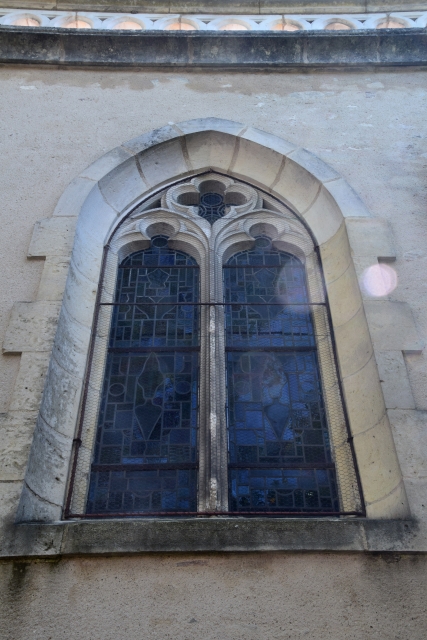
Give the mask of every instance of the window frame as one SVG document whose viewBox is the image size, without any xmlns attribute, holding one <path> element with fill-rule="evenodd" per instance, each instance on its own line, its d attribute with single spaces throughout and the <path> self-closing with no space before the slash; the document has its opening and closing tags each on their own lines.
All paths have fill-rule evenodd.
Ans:
<svg viewBox="0 0 427 640">
<path fill-rule="evenodd" d="M 96 310 L 114 296 L 117 267 L 124 257 L 149 246 L 151 237 L 158 235 L 169 235 L 169 247 L 182 251 L 195 258 L 200 268 L 201 296 L 201 325 L 207 338 L 201 343 L 199 426 L 199 449 L 198 515 L 239 515 L 228 510 L 228 437 L 224 407 L 226 403 L 224 321 L 223 266 L 230 256 L 243 248 L 250 248 L 260 228 L 268 234 L 280 233 L 274 244 L 304 261 L 307 270 L 306 274 L 309 296 L 313 287 L 320 288 L 324 297 L 330 336 L 334 334 L 318 248 L 309 229 L 282 201 L 241 180 L 236 180 L 218 173 L 206 172 L 193 178 L 178 181 L 171 187 L 164 189 L 132 209 L 114 230 L 105 248 L 97 297 Z M 196 192 L 204 181 L 223 181 L 225 189 L 231 189 L 245 195 L 245 203 L 231 208 L 216 229 L 199 217 L 196 206 L 181 204 L 182 194 Z M 88 401 L 89 390 L 92 386 L 90 379 L 95 358 L 97 390 L 92 401 L 92 415 L 97 413 L 107 349 L 110 315 L 100 319 L 96 311 L 82 401 L 83 408 Z M 334 339 L 330 346 L 335 365 L 337 391 L 343 414 L 339 446 L 347 448 L 346 466 L 354 472 L 352 483 L 353 498 L 358 493 L 360 507 L 324 515 L 365 516 L 365 509 L 354 449 L 349 427 L 340 377 L 336 368 L 337 361 Z M 94 514 L 73 510 L 77 484 L 79 449 L 91 450 L 82 440 L 86 412 L 81 410 L 74 448 L 64 518 L 93 518 Z M 89 483 L 83 479 L 79 486 L 80 504 L 85 503 Z M 116 514 L 116 517 L 151 516 L 147 513 Z M 86 462 L 86 468 L 81 474 L 83 478 L 88 476 L 90 463 Z M 96 429 L 92 418 L 92 441 Z M 223 233 L 228 227 L 234 228 L 233 233 Z M 182 231 L 183 217 L 188 228 Z M 311 516 L 306 512 L 298 517 Z M 324 516 L 316 511 L 315 516 Z"/>
</svg>

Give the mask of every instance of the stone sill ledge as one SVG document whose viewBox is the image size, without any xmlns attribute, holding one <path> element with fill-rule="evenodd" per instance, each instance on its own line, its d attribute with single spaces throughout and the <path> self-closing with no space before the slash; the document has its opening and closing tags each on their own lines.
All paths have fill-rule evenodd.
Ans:
<svg viewBox="0 0 427 640">
<path fill-rule="evenodd" d="M 264 552 L 268 551 L 305 552 L 427 552 L 427 544 L 418 538 L 418 525 L 411 520 L 328 519 L 312 518 L 301 519 L 234 518 L 194 518 L 190 519 L 137 519 L 68 521 L 49 524 L 38 523 L 13 525 L 4 530 L 4 542 L 0 550 L 0 558 L 127 554 L 138 553 L 152 553 L 245 552 Z"/>
<path fill-rule="evenodd" d="M 316 68 L 350 68 L 396 66 L 425 66 L 427 62 L 427 33 L 425 29 L 372 30 L 344 32 L 208 32 L 156 32 L 152 31 L 138 32 L 42 28 L 34 29 L 30 27 L 0 27 L 0 63 L 31 64 L 42 64 L 66 66 L 143 67 L 190 68 L 269 69 L 312 67 Z"/>
</svg>

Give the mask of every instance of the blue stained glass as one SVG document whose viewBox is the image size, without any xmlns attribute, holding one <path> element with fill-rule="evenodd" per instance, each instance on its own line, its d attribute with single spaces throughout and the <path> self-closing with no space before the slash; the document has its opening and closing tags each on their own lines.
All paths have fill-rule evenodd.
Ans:
<svg viewBox="0 0 427 640">
<path fill-rule="evenodd" d="M 194 259 L 181 252 L 170 250 L 159 236 L 149 249 L 132 254 L 120 264 L 115 299 L 118 303 L 114 309 L 92 469 L 87 508 L 88 513 L 118 513 L 196 510 L 197 464 L 197 408 L 199 344 L 199 314 L 197 305 L 187 303 L 198 303 L 199 271 Z"/>
<path fill-rule="evenodd" d="M 274 249 L 267 238 L 257 238 L 254 249 L 233 255 L 224 268 L 228 402 L 230 509 L 234 511 L 339 511 L 337 490 L 321 387 L 315 337 L 305 279 L 304 265 L 294 256 Z"/>
</svg>

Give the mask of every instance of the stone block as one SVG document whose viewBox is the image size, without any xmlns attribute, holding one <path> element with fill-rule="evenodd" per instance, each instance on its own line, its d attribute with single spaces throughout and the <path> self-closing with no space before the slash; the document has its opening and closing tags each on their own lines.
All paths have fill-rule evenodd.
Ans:
<svg viewBox="0 0 427 640">
<path fill-rule="evenodd" d="M 404 482 L 405 488 L 409 503 L 411 516 L 415 519 L 419 521 L 424 525 L 423 530 L 427 519 L 427 477 L 406 477 Z"/>
<path fill-rule="evenodd" d="M 173 140 L 171 141 L 154 147 L 141 154 L 136 158 L 138 162 L 146 183 L 151 187 L 158 186 L 178 179 L 187 175 L 191 172 L 191 167 L 188 165 L 184 154 L 181 140 Z"/>
<path fill-rule="evenodd" d="M 54 430 L 63 436 L 71 438 L 74 433 L 78 414 L 80 397 L 82 388 L 82 377 L 78 377 L 74 376 L 64 369 L 56 359 L 53 354 L 50 360 L 46 381 L 45 389 L 40 409 L 40 414 L 52 431 Z"/>
<path fill-rule="evenodd" d="M 19 370 L 15 383 L 11 403 L 9 409 L 12 411 L 32 411 L 37 412 L 39 408 L 45 381 L 46 373 L 48 368 L 50 353 L 46 352 L 24 352 L 21 356 Z"/>
<path fill-rule="evenodd" d="M 402 351 L 376 351 L 375 355 L 378 367 L 385 403 L 387 409 L 415 409 L 415 404 Z"/>
<path fill-rule="evenodd" d="M 69 259 L 57 257 L 49 257 L 45 260 L 39 287 L 37 293 L 37 300 L 42 301 L 62 301 L 66 283 L 69 266 Z"/>
<path fill-rule="evenodd" d="M 28 487 L 24 484 L 21 494 L 16 518 L 16 522 L 43 522 L 48 523 L 60 520 L 62 515 L 62 506 L 54 504 L 38 496 Z"/>
<path fill-rule="evenodd" d="M 338 326 L 334 329 L 336 345 L 341 375 L 345 378 L 357 372 L 365 366 L 370 359 L 373 353 L 373 347 L 363 307 L 362 306 L 348 322 Z"/>
<path fill-rule="evenodd" d="M 366 500 L 366 507 L 367 517 L 373 519 L 399 519 L 403 520 L 412 516 L 404 483 L 402 479 L 390 492 L 379 500 L 374 500 L 371 504 Z M 402 548 L 407 548 L 404 544 Z"/>
<path fill-rule="evenodd" d="M 330 181 L 339 179 L 341 175 L 317 156 L 303 148 L 299 148 L 289 152 L 289 158 L 310 174 L 321 183 L 325 183 Z"/>
<path fill-rule="evenodd" d="M 211 117 L 212 118 L 198 118 L 176 124 L 173 129 L 170 127 L 165 127 L 157 131 L 161 132 L 167 129 L 172 131 L 178 136 L 180 131 L 186 135 L 200 132 L 209 131 L 215 131 L 234 136 L 238 135 L 245 129 L 245 125 L 241 123 L 229 120 Z M 155 136 L 158 132 L 154 132 Z"/>
<path fill-rule="evenodd" d="M 304 213 L 314 201 L 320 189 L 321 185 L 319 180 L 302 166 L 294 160 L 293 156 L 286 158 L 283 168 L 278 177 L 277 181 L 273 187 L 273 192 L 276 194 L 294 209 L 297 213 Z"/>
<path fill-rule="evenodd" d="M 332 318 L 334 328 L 346 323 L 355 315 L 362 305 L 362 301 L 360 293 L 358 281 L 352 264 L 351 263 L 341 276 L 327 285 L 327 289 L 329 298 Z"/>
<path fill-rule="evenodd" d="M 249 127 L 240 133 L 240 138 L 250 141 L 274 151 L 284 156 L 296 151 L 297 146 L 275 135 L 253 127 Z"/>
<path fill-rule="evenodd" d="M 117 224 L 117 211 L 107 203 L 97 186 L 95 186 L 81 208 L 81 212 L 76 229 L 75 240 L 73 253 L 77 243 L 77 237 L 78 235 L 80 244 L 85 241 L 92 247 L 92 251 L 99 251 L 107 241 L 111 232 Z M 80 272 L 85 273 L 83 266 Z M 123 190 L 125 190 L 125 185 L 122 186 Z"/>
<path fill-rule="evenodd" d="M 335 201 L 323 184 L 318 194 L 314 201 L 302 215 L 304 219 L 313 233 L 319 246 L 331 239 L 336 234 L 342 223 L 342 213 Z"/>
<path fill-rule="evenodd" d="M 125 142 L 122 146 L 125 150 L 130 152 L 135 155 L 143 152 L 151 148 L 179 137 L 181 134 L 178 128 L 167 124 L 166 126 L 149 132 Z M 188 123 L 182 123 L 185 125 L 196 121 L 191 121 Z M 191 128 L 188 132 L 183 129 L 184 133 L 191 132 Z"/>
<path fill-rule="evenodd" d="M 105 154 L 85 169 L 80 175 L 81 178 L 85 178 L 96 181 L 100 180 L 132 156 L 131 152 L 120 146 L 119 146 Z"/>
<path fill-rule="evenodd" d="M 373 299 L 372 295 L 367 293 L 362 285 L 363 281 L 363 275 L 366 269 L 367 269 L 373 265 L 378 265 L 377 259 L 373 256 L 357 256 L 353 255 L 352 259 L 356 272 L 358 278 L 361 285 L 360 289 L 363 299 Z M 384 300 L 384 296 L 378 297 L 378 299 Z"/>
<path fill-rule="evenodd" d="M 203 133 L 195 133 L 186 137 L 186 143 L 189 159 L 192 167 L 197 170 L 202 169 L 212 169 L 227 172 L 233 157 L 233 153 L 236 145 L 236 141 L 235 137 L 219 132 L 210 132 L 209 134 Z"/>
<path fill-rule="evenodd" d="M 366 504 L 372 504 L 384 499 L 396 489 L 402 481 L 402 477 L 388 418 L 386 414 L 373 428 L 354 436 L 354 445 Z"/>
<path fill-rule="evenodd" d="M 121 212 L 133 203 L 138 200 L 147 189 L 147 185 L 143 179 L 136 163 L 136 159 L 132 157 L 119 165 L 102 178 L 98 184 L 101 192 L 105 199 L 117 212 Z"/>
<path fill-rule="evenodd" d="M 73 260 L 70 264 L 66 287 L 63 300 L 63 303 L 66 307 L 69 314 L 74 320 L 88 328 L 92 326 L 95 303 L 97 291 L 97 285 L 84 277 L 76 267 Z"/>
<path fill-rule="evenodd" d="M 392 232 L 389 224 L 386 220 L 353 218 L 346 218 L 346 224 L 352 253 L 354 256 L 367 257 L 374 257 L 378 259 L 393 260 L 397 257 Z"/>
<path fill-rule="evenodd" d="M 79 214 L 83 204 L 90 192 L 95 185 L 94 181 L 87 178 L 77 177 L 71 182 L 61 196 L 54 210 L 54 216 L 77 217 Z"/>
<path fill-rule="evenodd" d="M 269 186 L 273 185 L 281 168 L 283 158 L 282 154 L 241 137 L 238 146 L 238 150 L 230 169 L 231 175 L 250 181 L 259 186 Z"/>
<path fill-rule="evenodd" d="M 325 187 L 334 199 L 344 218 L 353 217 L 369 217 L 370 213 L 358 195 L 350 186 L 346 181 L 341 178 L 333 181 L 328 181 Z"/>
<path fill-rule="evenodd" d="M 81 228 L 77 228 L 75 236 L 75 240 L 72 258 L 73 263 L 79 272 L 89 281 L 94 285 L 98 284 L 101 269 L 103 254 L 103 237 L 95 239 L 87 233 L 83 223 Z"/>
<path fill-rule="evenodd" d="M 18 505 L 23 483 L 22 481 L 16 481 L 14 482 L 0 482 L 0 521 L 2 526 L 9 525 L 13 523 Z M 0 555 L 4 553 L 4 548 L 6 545 L 6 535 L 0 535 Z"/>
<path fill-rule="evenodd" d="M 411 478 L 424 479 L 427 483 L 427 411 L 394 409 L 388 411 L 390 421 L 401 467 L 404 478 Z M 422 502 L 426 501 L 426 510 L 425 514 L 427 518 L 427 492 Z"/>
<path fill-rule="evenodd" d="M 74 376 L 81 377 L 84 375 L 90 341 L 91 332 L 90 328 L 76 321 L 70 314 L 66 306 L 63 305 L 61 311 L 52 352 L 57 361 L 61 363 L 61 367 Z"/>
<path fill-rule="evenodd" d="M 412 353 L 421 352 L 424 346 L 422 341 L 419 336 L 417 328 L 409 305 L 405 302 L 365 300 L 364 304 L 371 336 L 376 350 L 381 351 L 385 351 L 389 350 L 394 351 L 400 350 Z"/>
<path fill-rule="evenodd" d="M 343 383 L 344 393 L 349 416 L 351 431 L 354 436 L 366 432 L 379 423 L 383 419 L 385 412 L 385 408 L 383 396 L 378 374 L 375 358 L 372 356 L 366 365 L 356 373 L 343 379 Z"/>
<path fill-rule="evenodd" d="M 54 556 L 59 554 L 64 531 L 63 527 L 54 524 L 50 525 L 46 523 L 41 525 L 33 524 L 25 526 L 14 525 L 6 528 L 4 539 L 0 541 L 0 555 L 11 557 L 23 557 L 31 555 L 36 556 Z M 19 500 L 19 495 L 16 502 L 15 511 Z M 29 491 L 26 487 L 24 491 Z"/>
<path fill-rule="evenodd" d="M 14 353 L 44 351 L 50 351 L 51 349 L 56 329 L 60 307 L 60 303 L 56 302 L 16 302 L 13 307 L 11 316 L 3 344 L 3 353 Z"/>
<path fill-rule="evenodd" d="M 0 423 L 0 440 L 1 444 L 0 461 L 0 481 L 16 481 L 24 478 L 26 468 L 37 416 L 37 412 L 33 412 L 22 410 L 18 411 L 10 411 L 2 416 Z"/>
<path fill-rule="evenodd" d="M 28 467 L 25 479 L 26 485 L 42 500 L 57 506 L 62 507 L 64 500 L 65 489 L 68 475 L 72 444 L 72 438 L 68 438 L 49 427 L 39 414 L 34 435 Z"/>
<path fill-rule="evenodd" d="M 34 257 L 59 256 L 63 258 L 71 256 L 73 244 L 76 221 L 75 217 L 58 216 L 41 220 L 35 224 L 28 252 L 28 257 Z"/>
<path fill-rule="evenodd" d="M 350 250 L 345 223 L 343 221 L 336 234 L 330 238 L 327 242 L 323 243 L 320 248 L 320 252 L 325 282 L 328 284 L 338 279 L 347 269 L 351 262 Z"/>
</svg>

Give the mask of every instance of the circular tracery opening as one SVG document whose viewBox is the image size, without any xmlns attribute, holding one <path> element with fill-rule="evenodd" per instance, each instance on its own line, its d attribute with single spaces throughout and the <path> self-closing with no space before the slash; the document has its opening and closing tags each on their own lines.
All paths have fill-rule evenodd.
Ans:
<svg viewBox="0 0 427 640">
<path fill-rule="evenodd" d="M 389 29 L 400 28 L 405 28 L 406 25 L 395 19 L 390 18 L 386 18 L 388 19 L 382 21 L 378 24 L 376 28 L 379 29 L 386 29 L 391 28 Z"/>
<path fill-rule="evenodd" d="M 11 24 L 14 26 L 35 27 L 36 27 L 40 26 L 40 22 L 34 18 L 27 16 L 21 16 L 13 21 Z"/>
<path fill-rule="evenodd" d="M 168 242 L 168 237 L 164 235 L 159 235 L 151 238 L 151 243 L 153 247 L 159 248 L 163 248 L 167 246 Z"/>
<path fill-rule="evenodd" d="M 181 22 L 174 22 L 170 24 L 165 27 L 165 30 L 174 30 L 172 31 L 179 30 L 197 30 L 195 26 L 187 22 Z"/>
<path fill-rule="evenodd" d="M 143 28 L 139 23 L 129 20 L 125 20 L 115 24 L 113 28 L 115 30 L 142 30 Z"/>
<path fill-rule="evenodd" d="M 230 22 L 220 27 L 220 30 L 240 31 L 244 30 L 248 30 L 250 29 L 246 26 L 242 24 L 235 22 Z"/>
<path fill-rule="evenodd" d="M 335 21 L 334 21 L 325 26 L 325 30 L 349 30 L 352 28 L 347 24 L 343 22 Z"/>
<path fill-rule="evenodd" d="M 68 22 L 62 25 L 60 25 L 64 28 L 84 29 L 88 29 L 92 28 L 90 24 L 87 22 L 79 19 L 77 20 L 71 20 Z"/>
<path fill-rule="evenodd" d="M 272 243 L 271 239 L 266 236 L 259 236 L 255 238 L 255 247 L 258 249 L 268 249 L 272 247 Z"/>
<path fill-rule="evenodd" d="M 287 22 L 285 23 L 277 23 L 272 27 L 271 28 L 272 30 L 285 31 L 291 32 L 296 31 L 298 31 L 302 29 L 302 27 L 294 23 Z"/>
</svg>

